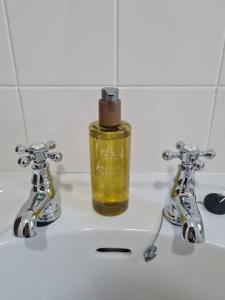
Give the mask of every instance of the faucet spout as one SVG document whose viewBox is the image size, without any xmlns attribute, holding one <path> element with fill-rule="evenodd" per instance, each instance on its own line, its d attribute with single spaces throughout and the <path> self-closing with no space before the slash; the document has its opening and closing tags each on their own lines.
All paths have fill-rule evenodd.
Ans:
<svg viewBox="0 0 225 300">
<path fill-rule="evenodd" d="M 191 220 L 187 220 L 182 226 L 182 233 L 183 239 L 191 243 L 200 243 L 204 241 L 205 239 L 204 234 L 203 223 L 201 222 L 197 222 L 197 221 L 193 219 Z"/>
<path fill-rule="evenodd" d="M 204 229 L 202 220 L 201 215 L 197 206 L 195 191 L 195 186 L 194 171 L 190 168 L 183 165 L 179 165 L 178 171 L 172 191 L 171 196 L 171 203 L 164 208 L 164 214 L 167 220 L 174 224 L 182 227 L 182 238 L 186 241 L 193 243 L 199 243 L 204 241 Z"/>
<path fill-rule="evenodd" d="M 51 223 L 59 217 L 60 213 L 59 207 L 58 207 L 53 199 L 49 197 L 48 193 L 36 193 L 31 191 L 29 199 L 25 203 L 21 209 L 16 217 L 14 224 L 14 235 L 18 237 L 28 238 L 32 237 L 36 235 L 37 226 L 43 226 Z"/>
<path fill-rule="evenodd" d="M 188 242 L 193 243 L 200 243 L 204 241 L 205 237 L 204 232 L 204 228 L 202 220 L 201 215 L 198 209 L 195 198 L 193 197 L 188 198 L 188 202 L 181 196 L 168 205 L 164 209 L 164 215 L 168 221 L 175 225 L 181 226 L 182 230 L 181 231 L 183 239 Z"/>
<path fill-rule="evenodd" d="M 35 217 L 34 218 L 32 212 L 30 213 L 27 212 L 26 215 L 20 215 L 18 214 L 14 222 L 14 228 L 13 226 L 14 234 L 15 236 L 25 238 L 29 238 L 36 235 L 36 227 L 37 221 Z"/>
<path fill-rule="evenodd" d="M 181 196 L 179 197 L 175 200 L 175 204 L 179 213 L 180 217 L 180 224 L 182 228 L 182 235 L 183 239 L 191 243 L 199 243 L 204 241 L 204 229 L 202 220 L 201 215 L 198 209 L 195 195 L 192 195 L 187 198 L 186 196 Z"/>
</svg>

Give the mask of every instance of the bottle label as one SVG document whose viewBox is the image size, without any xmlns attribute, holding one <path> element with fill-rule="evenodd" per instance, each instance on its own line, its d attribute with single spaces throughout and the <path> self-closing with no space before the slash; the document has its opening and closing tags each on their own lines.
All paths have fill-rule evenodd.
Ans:
<svg viewBox="0 0 225 300">
<path fill-rule="evenodd" d="M 96 171 L 98 175 L 109 176 L 121 176 L 123 173 L 125 161 L 125 151 L 124 147 L 123 147 L 119 149 L 115 149 L 115 147 L 111 147 L 98 149 L 98 145 L 96 145 Z"/>
</svg>

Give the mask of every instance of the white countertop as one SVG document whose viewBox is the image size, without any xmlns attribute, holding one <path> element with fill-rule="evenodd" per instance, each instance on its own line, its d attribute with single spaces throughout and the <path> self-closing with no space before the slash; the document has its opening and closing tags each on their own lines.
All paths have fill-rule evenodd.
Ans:
<svg viewBox="0 0 225 300">
<path fill-rule="evenodd" d="M 115 217 L 109 217 L 101 216 L 93 210 L 91 200 L 90 175 L 85 173 L 68 173 L 54 176 L 57 188 L 57 200 L 60 204 L 62 209 L 62 215 L 58 220 L 45 228 L 47 235 L 67 231 L 100 229 L 149 231 L 151 233 L 156 232 L 160 219 L 161 211 L 165 204 L 169 198 L 169 191 L 172 185 L 172 176 L 167 174 L 161 174 L 157 173 L 151 174 L 134 174 L 131 176 L 129 209 L 124 213 Z M 0 173 L 0 243 L 3 243 L 16 238 L 12 236 L 12 226 L 16 215 L 22 205 L 27 199 L 31 186 L 30 180 L 32 174 L 27 173 Z M 225 215 L 215 215 L 209 212 L 199 203 L 199 207 L 202 217 L 205 230 L 206 242 L 213 243 L 225 247 Z M 196 190 L 197 196 L 197 201 L 202 202 L 206 194 L 213 192 L 220 192 L 225 189 L 225 174 L 217 174 L 197 173 L 197 186 Z M 163 234 L 180 234 L 180 228 L 176 227 L 165 221 L 162 230 Z M 44 230 L 41 227 L 37 230 Z"/>
</svg>

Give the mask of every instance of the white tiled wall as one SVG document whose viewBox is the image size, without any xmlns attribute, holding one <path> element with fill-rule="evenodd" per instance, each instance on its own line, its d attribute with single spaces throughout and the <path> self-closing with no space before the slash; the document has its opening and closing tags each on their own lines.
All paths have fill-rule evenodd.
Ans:
<svg viewBox="0 0 225 300">
<path fill-rule="evenodd" d="M 64 155 L 64 159 L 60 166 L 61 171 L 70 172 L 89 171 L 88 124 L 97 117 L 97 101 L 100 96 L 100 89 L 104 86 L 119 86 L 121 98 L 123 102 L 123 117 L 131 122 L 133 130 L 132 143 L 132 171 L 158 172 L 167 170 L 169 164 L 162 160 L 161 153 L 166 148 L 173 149 L 177 140 L 183 140 L 195 144 L 204 150 L 207 146 L 214 147 L 217 152 L 217 158 L 205 164 L 210 172 L 225 172 L 225 97 L 225 0 L 217 0 L 57 0 L 0 0 L 0 136 L 1 140 L 0 155 L 0 171 L 18 170 L 14 148 L 17 143 L 27 144 L 55 139 Z"/>
</svg>

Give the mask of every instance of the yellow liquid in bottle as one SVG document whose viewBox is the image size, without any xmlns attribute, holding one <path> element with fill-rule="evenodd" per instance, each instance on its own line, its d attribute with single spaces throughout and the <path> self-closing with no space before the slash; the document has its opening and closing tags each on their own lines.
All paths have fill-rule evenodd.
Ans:
<svg viewBox="0 0 225 300">
<path fill-rule="evenodd" d="M 104 215 L 112 216 L 117 215 L 125 211 L 128 206 L 129 190 L 129 177 L 130 155 L 130 139 L 131 127 L 129 123 L 122 121 L 119 126 L 109 128 L 100 126 L 97 121 L 90 124 L 89 128 L 90 142 L 90 151 L 91 173 L 93 206 L 96 211 Z"/>
</svg>

